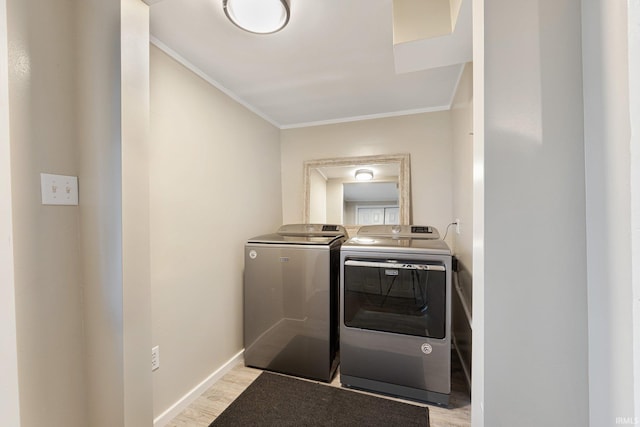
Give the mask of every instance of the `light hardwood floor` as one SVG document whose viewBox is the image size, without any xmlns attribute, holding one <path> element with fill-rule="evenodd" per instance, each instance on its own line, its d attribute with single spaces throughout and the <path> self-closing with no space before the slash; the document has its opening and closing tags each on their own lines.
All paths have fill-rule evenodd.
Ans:
<svg viewBox="0 0 640 427">
<path fill-rule="evenodd" d="M 238 364 L 199 397 L 186 409 L 171 421 L 167 426 L 174 427 L 207 427 L 236 398 L 255 380 L 262 371 L 257 369 L 251 368 Z M 429 410 L 431 427 L 468 427 L 472 424 L 470 420 L 471 404 L 468 388 L 461 367 L 455 354 L 452 359 L 452 388 L 449 407 L 445 408 L 399 399 L 404 402 L 421 406 L 427 406 Z M 341 387 L 338 372 L 333 381 L 327 386 Z M 381 397 L 393 399 L 382 395 L 376 395 Z"/>
</svg>

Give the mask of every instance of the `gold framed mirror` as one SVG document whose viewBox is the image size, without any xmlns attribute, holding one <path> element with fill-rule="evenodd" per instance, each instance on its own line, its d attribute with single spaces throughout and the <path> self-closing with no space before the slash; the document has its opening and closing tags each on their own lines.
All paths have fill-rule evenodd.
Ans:
<svg viewBox="0 0 640 427">
<path fill-rule="evenodd" d="M 348 157 L 308 160 L 303 163 L 304 209 L 304 223 L 335 223 L 344 225 L 351 234 L 363 224 L 411 224 L 410 183 L 410 154 L 394 154 L 353 157 Z M 372 175 L 368 181 L 358 181 L 355 175 L 357 171 Z"/>
</svg>

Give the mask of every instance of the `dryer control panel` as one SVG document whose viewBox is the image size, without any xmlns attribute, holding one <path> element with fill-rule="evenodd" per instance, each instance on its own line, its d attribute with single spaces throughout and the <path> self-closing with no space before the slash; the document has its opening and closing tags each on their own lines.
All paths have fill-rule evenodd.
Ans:
<svg viewBox="0 0 640 427">
<path fill-rule="evenodd" d="M 433 234 L 433 232 L 434 228 L 430 226 L 411 226 L 411 233 L 428 234 Z"/>
<path fill-rule="evenodd" d="M 334 224 L 285 224 L 278 229 L 277 234 L 285 236 L 327 237 L 347 236 L 346 230 L 343 226 Z"/>
<path fill-rule="evenodd" d="M 361 237 L 399 238 L 422 239 L 439 239 L 440 237 L 438 230 L 434 226 L 412 225 L 370 225 L 366 226 L 362 226 L 358 231 L 357 235 Z"/>
</svg>

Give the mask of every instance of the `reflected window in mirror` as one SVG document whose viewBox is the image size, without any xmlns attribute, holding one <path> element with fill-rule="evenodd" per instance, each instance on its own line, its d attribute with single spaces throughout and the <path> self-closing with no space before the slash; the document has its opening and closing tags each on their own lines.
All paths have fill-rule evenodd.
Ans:
<svg viewBox="0 0 640 427">
<path fill-rule="evenodd" d="M 341 200 L 343 213 L 342 218 L 345 224 L 364 225 L 395 224 L 399 224 L 399 198 L 397 176 L 394 181 L 386 182 L 365 182 L 343 183 L 343 200 Z"/>
</svg>

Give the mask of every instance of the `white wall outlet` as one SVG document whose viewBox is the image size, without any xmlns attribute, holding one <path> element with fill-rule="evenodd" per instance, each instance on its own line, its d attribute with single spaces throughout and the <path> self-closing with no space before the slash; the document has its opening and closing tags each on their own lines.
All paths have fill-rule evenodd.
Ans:
<svg viewBox="0 0 640 427">
<path fill-rule="evenodd" d="M 159 350 L 159 346 L 156 346 L 152 348 L 152 352 L 151 363 L 152 371 L 159 369 L 160 365 Z"/>
<path fill-rule="evenodd" d="M 458 218 L 456 218 L 454 222 L 455 222 L 456 228 L 456 234 L 460 234 L 460 219 Z"/>
<path fill-rule="evenodd" d="M 78 180 L 76 176 L 55 175 L 53 174 L 41 173 L 41 187 L 42 205 L 78 205 Z"/>
</svg>

